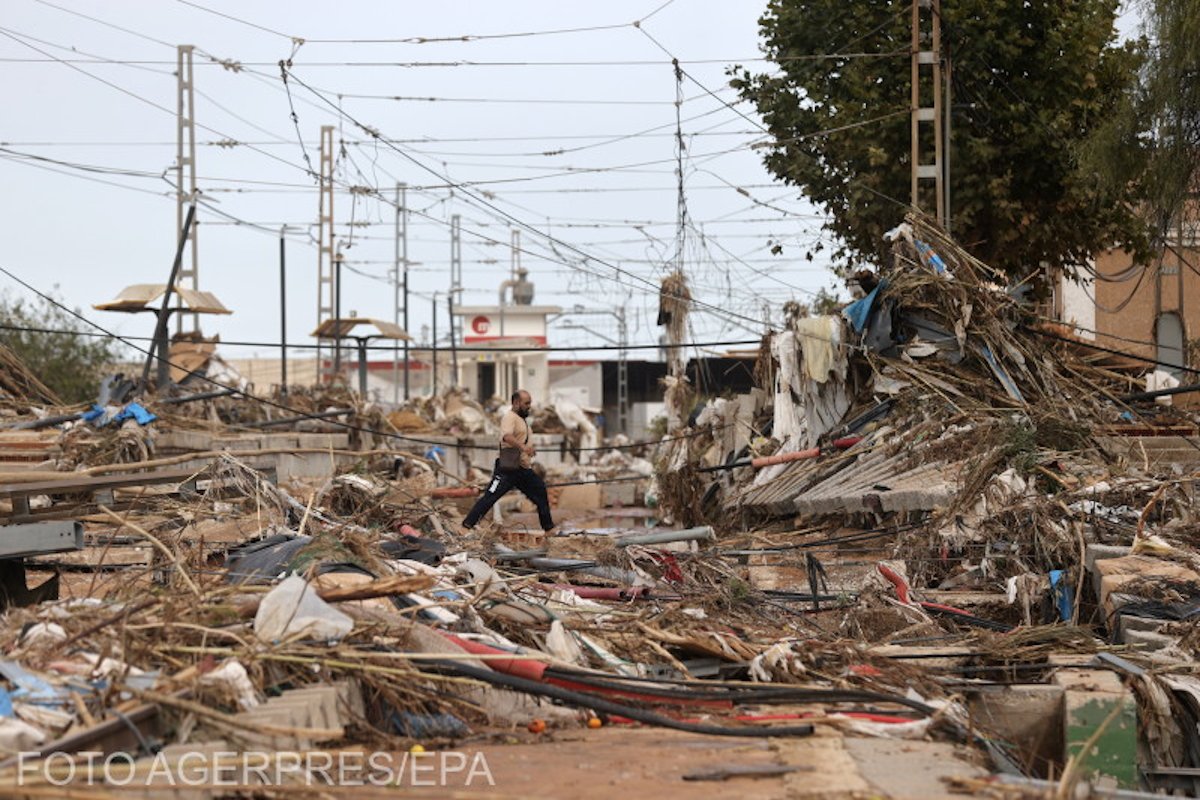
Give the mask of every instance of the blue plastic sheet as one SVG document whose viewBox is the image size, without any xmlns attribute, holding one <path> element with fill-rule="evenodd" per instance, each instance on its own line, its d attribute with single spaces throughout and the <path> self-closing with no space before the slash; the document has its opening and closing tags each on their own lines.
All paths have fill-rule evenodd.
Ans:
<svg viewBox="0 0 1200 800">
<path fill-rule="evenodd" d="M 113 418 L 113 422 L 119 423 L 131 418 L 143 426 L 149 424 L 157 419 L 157 416 L 147 410 L 138 403 L 134 402 L 127 405 Z"/>
<path fill-rule="evenodd" d="M 880 291 L 887 286 L 887 280 L 883 279 L 868 295 L 846 306 L 841 313 L 851 324 L 855 332 L 861 332 L 867 325 L 870 319 L 874 305 Z"/>
</svg>

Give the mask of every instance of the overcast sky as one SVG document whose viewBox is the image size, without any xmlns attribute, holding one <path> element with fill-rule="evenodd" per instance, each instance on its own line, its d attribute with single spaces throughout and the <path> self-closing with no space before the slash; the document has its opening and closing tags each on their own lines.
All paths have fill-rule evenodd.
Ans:
<svg viewBox="0 0 1200 800">
<path fill-rule="evenodd" d="M 449 288 L 450 215 L 462 215 L 465 304 L 493 303 L 511 260 L 508 244 L 516 220 L 554 237 L 522 231 L 523 262 L 537 286 L 536 302 L 599 309 L 627 305 L 633 343 L 657 342 L 655 286 L 676 251 L 675 99 L 681 91 L 686 210 L 694 226 L 685 233 L 684 265 L 699 301 L 692 332 L 698 340 L 754 338 L 767 311 L 833 282 L 824 262 L 803 258 L 819 234 L 820 216 L 761 167 L 757 115 L 727 87 L 726 67 L 737 62 L 761 70 L 756 22 L 765 4 L 755 1 L 466 2 L 280 3 L 215 0 L 5 0 L 0 26 L 2 120 L 0 127 L 0 265 L 120 333 L 142 336 L 152 328 L 151 319 L 91 310 L 129 284 L 165 282 L 177 238 L 173 188 L 176 127 L 176 44 L 195 44 L 197 169 L 206 204 L 199 209 L 200 287 L 215 293 L 235 314 L 205 320 L 204 331 L 227 340 L 278 342 L 278 235 L 287 226 L 289 341 L 307 343 L 316 320 L 316 231 L 318 191 L 306 165 L 318 166 L 320 126 L 336 125 L 336 227 L 344 255 L 343 310 L 391 319 L 395 210 L 357 187 L 394 194 L 397 182 L 409 183 L 411 331 L 419 340 L 430 321 L 430 295 Z M 600 339 L 583 331 L 559 330 L 551 343 L 585 346 Z M 600 315 L 576 320 L 615 339 L 615 321 Z M 269 348 L 228 348 L 230 357 L 275 356 Z M 285 90 L 277 63 L 290 57 L 296 80 Z M 670 57 L 678 57 L 689 75 L 677 88 Z M 375 142 L 358 124 L 369 126 L 393 143 Z M 22 297 L 27 292 L 0 275 L 0 284 Z M 445 299 L 439 299 L 441 334 L 445 331 Z"/>
</svg>

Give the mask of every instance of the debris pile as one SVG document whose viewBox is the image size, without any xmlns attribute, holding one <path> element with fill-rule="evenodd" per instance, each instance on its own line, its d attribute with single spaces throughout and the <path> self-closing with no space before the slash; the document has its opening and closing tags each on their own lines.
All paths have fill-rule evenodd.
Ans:
<svg viewBox="0 0 1200 800">
<path fill-rule="evenodd" d="M 220 750 L 243 763 L 256 753 L 387 751 L 554 741 L 565 732 L 643 725 L 691 734 L 835 742 L 905 739 L 905 747 L 954 746 L 974 756 L 942 758 L 946 788 L 998 796 L 1083 796 L 1094 787 L 1194 791 L 1200 762 L 1200 686 L 1193 670 L 1200 645 L 1200 522 L 1194 510 L 1200 447 L 1187 412 L 1138 393 L 1144 377 L 1038 317 L 1035 304 L 916 216 L 894 231 L 894 264 L 858 278 L 862 296 L 835 316 L 789 315 L 787 327 L 763 340 L 754 392 L 710 400 L 690 414 L 682 368 L 668 379 L 672 427 L 645 460 L 643 442 L 600 442 L 584 410 L 563 403 L 537 410 L 532 424 L 560 532 L 544 535 L 528 502 L 512 495 L 472 531 L 459 523 L 491 473 L 502 403 L 481 404 L 454 389 L 386 413 L 339 386 L 291 388 L 265 402 L 209 384 L 155 397 L 138 396 L 131 381 L 111 380 L 88 410 L 48 408 L 35 386 L 17 382 L 23 399 L 10 407 L 0 504 L 4 538 L 0 678 L 0 784 L 18 780 L 17 753 L 49 766 L 55 753 L 128 752 L 139 776 L 190 753 Z M 679 275 L 664 283 L 665 324 L 684 331 L 687 285 Z M 73 762 L 71 792 L 85 797 L 91 768 Z M 60 773 L 41 771 L 33 794 L 52 793 Z"/>
</svg>

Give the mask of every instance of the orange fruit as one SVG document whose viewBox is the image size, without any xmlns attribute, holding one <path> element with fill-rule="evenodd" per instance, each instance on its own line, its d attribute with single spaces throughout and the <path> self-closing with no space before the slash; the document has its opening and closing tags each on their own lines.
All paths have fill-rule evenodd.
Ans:
<svg viewBox="0 0 1200 800">
<path fill-rule="evenodd" d="M 531 733 L 540 734 L 546 731 L 547 726 L 545 721 L 541 719 L 534 719 L 528 724 L 527 728 Z"/>
<path fill-rule="evenodd" d="M 590 717 L 587 722 L 587 726 L 592 729 L 597 729 L 601 727 L 603 723 L 600 718 L 596 717 Z"/>
</svg>

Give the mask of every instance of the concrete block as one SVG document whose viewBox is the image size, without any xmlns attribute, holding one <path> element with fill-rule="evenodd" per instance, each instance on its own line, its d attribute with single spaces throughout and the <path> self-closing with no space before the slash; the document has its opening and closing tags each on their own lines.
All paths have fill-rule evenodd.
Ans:
<svg viewBox="0 0 1200 800">
<path fill-rule="evenodd" d="M 1093 670 L 1078 668 L 1065 668 L 1055 672 L 1052 683 L 1064 688 L 1064 752 L 1066 756 L 1075 756 L 1082 751 L 1084 743 L 1100 730 L 1098 737 L 1089 752 L 1080 756 L 1082 774 L 1094 781 L 1116 785 L 1123 788 L 1136 788 L 1139 784 L 1137 764 L 1137 704 L 1132 692 L 1128 691 L 1115 673 L 1105 670 Z"/>
<path fill-rule="evenodd" d="M 348 713 L 351 719 L 363 718 L 366 712 L 361 687 L 356 680 L 344 680 L 329 684 L 338 691 L 339 707 L 343 713 Z"/>
<path fill-rule="evenodd" d="M 1095 562 L 1093 577 L 1099 581 L 1101 603 L 1107 616 L 1111 616 L 1118 606 L 1111 601 L 1111 595 L 1127 584 L 1145 579 L 1160 579 L 1167 581 L 1186 583 L 1200 583 L 1200 575 L 1184 566 L 1168 560 L 1142 555 L 1129 555 L 1121 558 L 1099 560 Z"/>
<path fill-rule="evenodd" d="M 1061 764 L 1063 760 L 1063 740 L 1059 734 L 1063 729 L 1065 688 L 1051 684 L 1030 684 L 999 687 L 986 687 L 967 695 L 967 701 L 972 725 L 993 734 L 1018 750 L 1022 763 L 1032 764 L 1040 777 L 1047 777 L 1047 765 Z"/>
<path fill-rule="evenodd" d="M 214 438 L 212 432 L 179 430 L 158 431 L 156 446 L 160 453 L 176 451 L 207 451 L 213 449 L 212 445 Z"/>
<path fill-rule="evenodd" d="M 339 707 L 341 703 L 337 687 L 329 686 L 321 686 L 291 691 L 287 692 L 283 697 L 293 703 L 305 704 L 311 708 L 311 727 L 337 728 L 344 727 L 346 721 Z"/>
<path fill-rule="evenodd" d="M 1121 613 L 1117 618 L 1116 640 L 1124 641 L 1123 637 L 1130 631 L 1148 632 L 1157 633 L 1170 621 L 1155 618 L 1143 617 Z"/>
<path fill-rule="evenodd" d="M 557 505 L 560 509 L 583 510 L 593 510 L 601 507 L 602 494 L 600 485 L 596 484 L 580 485 L 562 487 Z"/>
<path fill-rule="evenodd" d="M 1176 637 L 1149 631 L 1129 630 L 1123 634 L 1122 643 L 1132 646 L 1141 652 L 1151 652 L 1163 649 L 1173 644 L 1177 641 Z"/>
<path fill-rule="evenodd" d="M 1131 548 L 1128 546 L 1118 546 L 1098 544 L 1093 543 L 1086 546 L 1085 555 L 1085 565 L 1088 571 L 1093 571 L 1096 561 L 1100 560 L 1116 558 L 1121 558 L 1130 554 Z"/>
<path fill-rule="evenodd" d="M 636 501 L 637 486 L 635 482 L 624 482 L 601 485 L 602 493 L 602 503 L 603 507 L 620 506 L 634 506 Z"/>
</svg>

